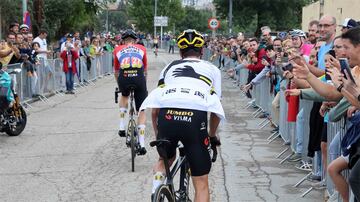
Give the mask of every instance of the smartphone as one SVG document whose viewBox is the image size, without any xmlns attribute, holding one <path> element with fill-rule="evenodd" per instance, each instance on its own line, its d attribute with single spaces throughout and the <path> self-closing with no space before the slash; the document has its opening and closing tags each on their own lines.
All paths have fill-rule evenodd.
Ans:
<svg viewBox="0 0 360 202">
<path fill-rule="evenodd" d="M 294 66 L 290 63 L 282 67 L 282 70 L 285 71 L 292 71 L 293 67 Z"/>
<path fill-rule="evenodd" d="M 355 80 L 352 75 L 351 72 L 349 64 L 347 58 L 339 58 L 340 65 L 341 67 L 341 72 L 345 75 L 343 76 L 347 79 L 351 79 L 350 80 L 355 83 Z M 347 78 L 345 72 L 346 71 L 350 78 Z"/>
<path fill-rule="evenodd" d="M 332 49 L 328 51 L 328 54 L 335 58 L 336 58 L 336 55 L 334 50 Z"/>
<path fill-rule="evenodd" d="M 285 53 L 284 52 L 284 56 L 283 56 L 281 61 L 283 62 L 281 63 L 285 63 L 289 62 L 289 59 L 287 55 L 285 57 Z"/>
<path fill-rule="evenodd" d="M 332 57 L 336 58 L 336 55 L 334 50 L 332 49 L 330 50 L 329 50 L 327 54 L 331 55 Z M 325 79 L 328 81 L 332 80 L 331 79 L 331 77 L 326 73 L 325 75 Z M 327 68 L 325 68 L 325 73 L 326 71 L 327 73 Z"/>
</svg>

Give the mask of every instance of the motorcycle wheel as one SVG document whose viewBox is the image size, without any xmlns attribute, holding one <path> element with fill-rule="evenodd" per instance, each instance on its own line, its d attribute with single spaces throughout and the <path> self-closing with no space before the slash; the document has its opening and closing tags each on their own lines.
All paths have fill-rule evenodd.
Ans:
<svg viewBox="0 0 360 202">
<path fill-rule="evenodd" d="M 25 111 L 22 106 L 19 106 L 20 112 L 21 110 L 22 118 L 22 119 L 17 122 L 15 127 L 8 127 L 3 130 L 10 136 L 17 136 L 21 134 L 21 133 L 25 128 L 27 121 L 27 116 Z"/>
</svg>

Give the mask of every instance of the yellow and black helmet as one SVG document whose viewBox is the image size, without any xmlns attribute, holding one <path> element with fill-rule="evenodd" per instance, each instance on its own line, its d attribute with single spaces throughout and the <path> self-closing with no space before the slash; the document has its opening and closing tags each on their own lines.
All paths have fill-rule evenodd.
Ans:
<svg viewBox="0 0 360 202">
<path fill-rule="evenodd" d="M 202 35 L 195 30 L 193 29 L 188 29 L 184 31 L 183 32 L 177 39 L 177 44 L 180 49 L 195 48 L 201 48 L 204 44 L 205 43 L 204 38 Z"/>
</svg>

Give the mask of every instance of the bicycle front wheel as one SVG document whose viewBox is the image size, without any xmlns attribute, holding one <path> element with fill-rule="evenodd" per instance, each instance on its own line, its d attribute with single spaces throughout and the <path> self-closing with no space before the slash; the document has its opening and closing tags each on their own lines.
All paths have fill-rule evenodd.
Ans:
<svg viewBox="0 0 360 202">
<path fill-rule="evenodd" d="M 156 190 L 154 194 L 154 196 L 152 202 L 175 202 L 175 198 L 171 191 L 167 185 L 161 184 Z"/>
</svg>

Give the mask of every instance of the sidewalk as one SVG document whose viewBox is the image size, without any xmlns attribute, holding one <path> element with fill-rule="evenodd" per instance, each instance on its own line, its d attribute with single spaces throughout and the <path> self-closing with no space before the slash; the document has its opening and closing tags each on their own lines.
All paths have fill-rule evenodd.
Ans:
<svg viewBox="0 0 360 202">
<path fill-rule="evenodd" d="M 222 165 L 218 161 L 214 165 L 210 179 L 215 178 L 215 187 L 212 188 L 213 192 L 212 201 L 314 201 L 323 201 L 323 192 L 314 190 L 301 199 L 301 194 L 309 188 L 310 182 L 306 181 L 296 188 L 292 187 L 301 179 L 308 173 L 294 169 L 294 163 L 286 162 L 280 166 L 279 162 L 282 160 L 275 157 L 284 149 L 283 142 L 280 138 L 269 144 L 267 139 L 271 134 L 272 127 L 268 126 L 261 130 L 258 124 L 264 119 L 252 118 L 252 113 L 255 109 L 243 109 L 249 100 L 244 98 L 241 94 L 239 88 L 234 85 L 232 80 L 230 80 L 223 74 L 222 88 L 223 104 L 227 120 L 220 128 L 220 135 L 222 143 L 220 157 Z M 221 183 L 226 186 L 220 187 Z"/>
</svg>

